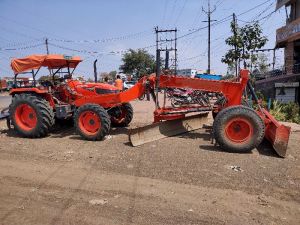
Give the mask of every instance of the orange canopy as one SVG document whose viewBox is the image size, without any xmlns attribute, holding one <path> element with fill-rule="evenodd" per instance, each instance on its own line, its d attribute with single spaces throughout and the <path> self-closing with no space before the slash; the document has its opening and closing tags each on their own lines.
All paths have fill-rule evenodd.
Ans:
<svg viewBox="0 0 300 225">
<path fill-rule="evenodd" d="M 67 67 L 74 68 L 82 61 L 80 57 L 77 56 L 73 57 L 62 55 L 31 55 L 24 58 L 18 59 L 13 59 L 11 62 L 11 66 L 15 74 L 16 74 L 30 70 L 35 69 L 37 69 L 43 66 L 52 69 L 64 67 Z"/>
</svg>

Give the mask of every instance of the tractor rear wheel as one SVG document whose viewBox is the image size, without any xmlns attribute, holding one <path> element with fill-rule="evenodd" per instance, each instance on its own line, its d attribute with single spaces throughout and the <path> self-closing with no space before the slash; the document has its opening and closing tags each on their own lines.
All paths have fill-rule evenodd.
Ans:
<svg viewBox="0 0 300 225">
<path fill-rule="evenodd" d="M 133 109 L 130 103 L 125 103 L 120 106 L 118 106 L 120 111 L 119 115 L 117 116 L 112 115 L 111 118 L 111 124 L 116 127 L 124 127 L 128 126 L 131 121 L 132 121 L 133 117 Z"/>
<path fill-rule="evenodd" d="M 9 107 L 10 119 L 14 127 L 14 129 L 24 137 L 37 138 L 46 136 L 48 134 L 49 130 L 55 123 L 53 110 L 52 109 L 47 101 L 41 97 L 31 94 L 21 94 L 13 96 L 12 102 Z"/>
<path fill-rule="evenodd" d="M 77 131 L 84 139 L 92 141 L 101 140 L 109 133 L 111 122 L 110 123 L 110 118 L 106 110 L 102 107 L 96 104 L 85 104 L 77 109 L 74 119 L 75 121 L 75 126 Z"/>
<path fill-rule="evenodd" d="M 265 128 L 264 123 L 260 116 L 251 108 L 240 105 L 238 106 L 232 106 L 222 110 L 218 113 L 214 121 L 213 126 L 213 134 L 215 139 L 222 149 L 232 152 L 248 152 L 259 145 L 262 141 L 264 137 Z"/>
</svg>

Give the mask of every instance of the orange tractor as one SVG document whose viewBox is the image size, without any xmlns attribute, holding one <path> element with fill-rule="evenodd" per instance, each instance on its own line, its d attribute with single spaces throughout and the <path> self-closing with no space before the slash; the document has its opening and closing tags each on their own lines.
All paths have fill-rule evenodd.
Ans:
<svg viewBox="0 0 300 225">
<path fill-rule="evenodd" d="M 12 60 L 11 66 L 15 74 L 15 83 L 14 88 L 9 92 L 13 97 L 9 109 L 10 120 L 15 129 L 23 136 L 33 138 L 42 137 L 47 135 L 50 128 L 55 124 L 55 119 L 63 119 L 74 118 L 75 125 L 78 132 L 81 136 L 88 140 L 102 140 L 109 132 L 111 125 L 118 126 L 126 126 L 131 122 L 133 115 L 133 110 L 130 103 L 122 101 L 116 97 L 119 92 L 117 88 L 111 85 L 102 83 L 87 83 L 71 78 L 76 67 L 82 60 L 78 57 L 72 57 L 61 55 L 33 55 L 25 58 Z M 43 67 L 48 67 L 52 79 L 38 84 L 36 78 L 37 72 Z M 28 73 L 29 70 L 32 75 L 32 82 L 25 86 L 18 85 L 17 76 L 21 73 Z M 105 97 L 107 96 L 112 96 L 115 98 Z"/>
<path fill-rule="evenodd" d="M 108 134 L 111 126 L 127 126 L 133 118 L 133 110 L 129 102 L 147 93 L 151 93 L 157 107 L 154 113 L 154 123 L 148 126 L 131 130 L 129 136 L 133 146 L 191 130 L 200 128 L 202 119 L 209 111 L 213 111 L 215 118 L 213 125 L 213 135 L 217 142 L 223 149 L 237 152 L 248 151 L 258 146 L 264 137 L 270 141 L 278 155 L 285 157 L 290 133 L 290 128 L 280 124 L 269 112 L 258 105 L 257 110 L 242 105 L 242 97 L 247 87 L 257 104 L 258 100 L 249 81 L 249 71 L 241 69 L 240 76 L 233 81 L 217 81 L 163 74 L 158 69 L 157 73 L 141 78 L 132 88 L 120 93 L 114 86 L 98 83 L 87 83 L 72 79 L 73 71 L 82 60 L 78 57 L 69 57 L 61 55 L 33 55 L 25 58 L 12 60 L 11 66 L 15 74 L 15 81 L 19 73 L 31 71 L 33 78 L 31 86 L 19 87 L 17 83 L 10 93 L 13 97 L 9 110 L 9 119 L 16 130 L 25 137 L 41 137 L 47 135 L 56 118 L 61 119 L 73 118 L 76 129 L 81 136 L 88 140 L 101 140 Z M 187 88 L 208 93 L 218 93 L 223 95 L 223 101 L 213 105 L 185 105 L 177 107 L 160 106 L 158 100 L 158 89 L 167 89 L 170 88 Z M 41 67 L 48 67 L 53 80 L 45 84 L 38 84 L 35 78 Z M 190 117 L 185 116 L 190 113 L 197 114 Z M 63 74 L 63 77 L 57 76 Z"/>
</svg>

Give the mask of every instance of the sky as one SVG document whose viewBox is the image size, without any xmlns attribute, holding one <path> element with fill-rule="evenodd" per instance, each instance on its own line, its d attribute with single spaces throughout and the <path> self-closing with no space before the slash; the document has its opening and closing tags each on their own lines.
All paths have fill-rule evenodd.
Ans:
<svg viewBox="0 0 300 225">
<path fill-rule="evenodd" d="M 178 69 L 184 69 L 188 68 L 204 70 L 207 68 L 207 30 L 206 25 L 207 15 L 203 12 L 202 7 L 207 10 L 208 0 L 50 0 L 0 0 L 0 77 L 13 75 L 10 65 L 11 58 L 20 58 L 33 54 L 46 54 L 45 38 L 49 39 L 49 53 L 81 56 L 83 61 L 76 70 L 77 74 L 83 75 L 87 78 L 93 76 L 93 61 L 98 58 L 98 72 L 107 72 L 120 69 L 122 55 L 129 49 L 143 48 L 155 56 L 155 34 L 154 29 L 157 25 L 160 29 L 178 29 Z M 259 21 L 263 29 L 263 33 L 269 40 L 264 48 L 274 48 L 276 29 L 285 25 L 285 10 L 281 9 L 275 12 L 276 0 L 210 0 L 211 8 L 216 10 L 212 13 L 212 19 L 217 21 L 212 22 L 211 33 L 211 69 L 218 74 L 225 74 L 227 66 L 221 62 L 221 58 L 229 48 L 225 43 L 225 39 L 230 35 L 230 22 L 233 12 L 237 15 L 238 25 L 242 26 L 255 20 Z M 283 49 L 276 51 L 276 66 L 280 66 L 283 61 L 282 55 Z M 271 52 L 266 54 L 271 62 Z"/>
</svg>

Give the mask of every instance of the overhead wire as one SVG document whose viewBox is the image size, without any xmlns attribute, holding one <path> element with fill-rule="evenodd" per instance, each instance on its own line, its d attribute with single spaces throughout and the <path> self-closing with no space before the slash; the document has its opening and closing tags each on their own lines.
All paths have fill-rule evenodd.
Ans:
<svg viewBox="0 0 300 225">
<path fill-rule="evenodd" d="M 188 0 L 185 0 L 182 7 L 181 8 L 179 12 L 177 17 L 176 17 L 174 25 L 175 24 L 176 26 L 180 18 L 181 17 L 186 5 L 187 1 Z"/>
</svg>

